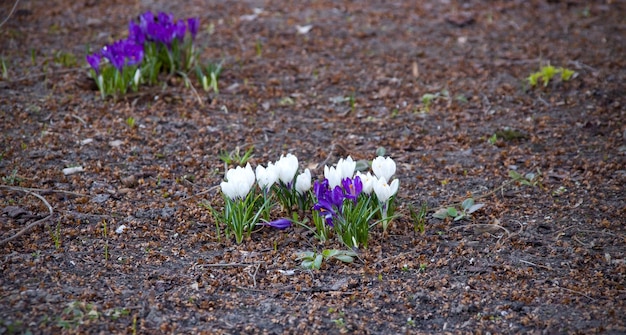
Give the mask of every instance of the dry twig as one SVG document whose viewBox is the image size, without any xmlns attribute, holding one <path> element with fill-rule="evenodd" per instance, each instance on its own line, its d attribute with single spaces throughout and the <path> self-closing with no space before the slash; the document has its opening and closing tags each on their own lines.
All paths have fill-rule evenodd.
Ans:
<svg viewBox="0 0 626 335">
<path fill-rule="evenodd" d="M 561 289 L 574 293 L 578 294 L 589 299 L 593 301 L 596 301 L 597 299 L 591 297 L 581 292 L 567 288 L 566 288 L 562 286 L 556 286 L 559 287 Z"/>
<path fill-rule="evenodd" d="M 20 191 L 34 196 L 41 200 L 45 204 L 48 209 L 49 213 L 46 217 L 35 221 L 29 224 L 15 234 L 1 241 L 0 242 L 0 246 L 4 245 L 9 242 L 19 237 L 27 232 L 31 229 L 47 220 L 52 216 L 54 212 L 51 206 L 44 197 L 38 194 L 34 193 L 29 190 L 23 188 L 0 185 L 0 187 L 5 188 L 16 191 Z"/>
<path fill-rule="evenodd" d="M 15 11 L 16 8 L 19 2 L 19 0 L 16 0 L 11 10 L 5 19 L 0 23 L 0 27 L 2 27 L 9 19 Z"/>
<path fill-rule="evenodd" d="M 19 191 L 33 191 L 45 193 L 59 193 L 78 196 L 87 196 L 87 195 L 75 192 L 62 190 L 42 189 L 38 188 L 18 187 L 4 185 L 0 185 L 0 188 L 4 188 L 11 189 Z"/>
<path fill-rule="evenodd" d="M 554 269 L 551 267 L 547 266 L 533 263 L 525 260 L 519 259 L 520 262 L 533 266 L 541 268 L 552 271 Z"/>
<path fill-rule="evenodd" d="M 213 263 L 209 264 L 195 264 L 194 267 L 198 267 L 202 268 L 207 267 L 245 267 L 254 266 L 259 264 L 261 263 Z"/>
</svg>

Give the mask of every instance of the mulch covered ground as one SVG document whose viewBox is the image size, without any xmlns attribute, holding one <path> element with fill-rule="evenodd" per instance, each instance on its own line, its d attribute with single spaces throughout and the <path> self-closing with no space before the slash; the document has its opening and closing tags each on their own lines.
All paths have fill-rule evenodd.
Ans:
<svg viewBox="0 0 626 335">
<path fill-rule="evenodd" d="M 626 3 L 622 1 L 335 1 L 208 1 L 22 0 L 0 31 L 0 56 L 4 65 L 0 81 L 0 333 L 145 333 L 269 334 L 528 333 L 626 333 L 626 191 Z M 380 146 L 398 163 L 398 215 L 386 236 L 374 228 L 368 248 L 358 250 L 359 259 L 350 264 L 329 260 L 317 271 L 301 269 L 296 253 L 343 247 L 334 239 L 323 246 L 298 226 L 284 231 L 261 229 L 239 246 L 230 238 L 217 238 L 214 219 L 201 202 L 222 206 L 219 188 L 226 167 L 219 154 L 253 149 L 252 165 L 265 164 L 291 152 L 318 177 L 341 157 L 372 160 Z M 147 10 L 172 12 L 176 18 L 199 16 L 202 25 L 197 40 L 203 59 L 224 63 L 218 93 L 188 90 L 179 78 L 168 78 L 163 86 L 145 87 L 119 100 L 102 100 L 87 75 L 86 52 L 125 36 L 128 21 Z M 435 209 L 456 204 L 469 197 L 486 205 L 466 220 L 433 219 Z M 530 87 L 525 78 L 549 64 L 575 71 L 573 79 Z M 424 233 L 416 232 L 409 209 L 426 203 L 429 207 Z M 529 186 L 510 179 L 509 170 L 536 174 Z M 0 3 L 0 20 L 10 13 L 13 1 Z M 82 166 L 85 172 L 63 175 L 63 168 Z M 121 235 L 114 231 L 123 224 L 128 228 Z"/>
</svg>

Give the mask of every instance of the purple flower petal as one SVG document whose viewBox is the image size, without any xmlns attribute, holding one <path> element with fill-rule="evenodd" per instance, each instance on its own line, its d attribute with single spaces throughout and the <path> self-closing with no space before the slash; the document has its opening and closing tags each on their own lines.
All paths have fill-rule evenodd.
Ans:
<svg viewBox="0 0 626 335">
<path fill-rule="evenodd" d="M 199 29 L 199 19 L 197 18 L 188 18 L 187 21 L 188 28 L 192 36 L 192 39 L 195 39 L 197 33 Z"/>
<path fill-rule="evenodd" d="M 158 15 L 158 20 L 159 24 L 164 25 L 162 26 L 169 25 L 170 25 L 174 23 L 173 20 L 173 14 L 169 13 L 159 12 Z"/>
<path fill-rule="evenodd" d="M 140 64 L 143 58 L 143 47 L 130 40 L 121 40 L 106 46 L 101 51 L 101 55 L 109 60 L 109 61 L 120 73 L 125 65 L 136 65 Z"/>
<path fill-rule="evenodd" d="M 325 198 L 324 194 L 328 188 L 328 183 L 327 179 L 323 179 L 325 180 L 321 182 L 317 181 L 314 182 L 314 193 L 317 199 L 324 198 Z"/>
<path fill-rule="evenodd" d="M 119 71 L 121 72 L 124 64 L 124 58 L 122 53 L 118 45 L 118 42 L 115 43 L 102 48 L 101 55 L 108 59 L 111 64 Z"/>
<path fill-rule="evenodd" d="M 172 26 L 173 36 L 174 39 L 178 39 L 179 41 L 183 41 L 187 29 L 184 21 L 180 20 L 178 21 L 177 21 L 175 25 Z"/>
<path fill-rule="evenodd" d="M 363 184 L 361 179 L 359 176 L 355 176 L 353 180 L 353 182 L 355 194 L 358 197 L 362 191 L 363 189 Z"/>
<path fill-rule="evenodd" d="M 343 190 L 340 186 L 336 186 L 332 191 L 330 194 L 330 200 L 332 204 L 336 206 L 340 209 L 342 205 L 345 198 L 344 195 Z"/>
<path fill-rule="evenodd" d="M 362 191 L 363 187 L 362 181 L 357 175 L 354 179 L 346 178 L 342 180 L 342 184 L 345 194 L 345 198 L 352 199 L 356 203 L 358 197 Z"/>
<path fill-rule="evenodd" d="M 133 21 L 130 21 L 129 26 L 129 35 L 128 39 L 133 41 L 137 44 L 138 44 L 142 45 L 145 41 L 145 35 L 144 31 L 141 26 Z"/>
<path fill-rule="evenodd" d="M 94 54 L 86 56 L 86 59 L 89 64 L 94 70 L 97 73 L 95 74 L 99 74 L 100 67 L 101 55 L 97 53 L 94 53 Z"/>
<path fill-rule="evenodd" d="M 140 25 L 142 25 L 142 27 L 147 26 L 147 24 L 155 21 L 155 18 L 153 13 L 149 11 L 148 11 L 139 16 Z"/>
<path fill-rule="evenodd" d="M 258 225 L 270 226 L 271 227 L 281 230 L 283 230 L 290 227 L 292 224 L 291 220 L 290 220 L 286 218 L 282 218 L 277 220 L 269 222 L 258 223 Z"/>
</svg>

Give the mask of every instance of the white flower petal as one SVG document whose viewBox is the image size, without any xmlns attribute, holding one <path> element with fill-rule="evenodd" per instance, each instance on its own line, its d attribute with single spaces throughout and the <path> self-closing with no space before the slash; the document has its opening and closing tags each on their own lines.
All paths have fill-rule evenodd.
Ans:
<svg viewBox="0 0 626 335">
<path fill-rule="evenodd" d="M 393 175 L 395 174 L 396 170 L 396 163 L 389 157 L 385 157 L 380 156 L 375 158 L 372 162 L 372 170 L 378 178 L 384 177 L 386 180 L 390 180 Z"/>
<path fill-rule="evenodd" d="M 342 178 L 341 171 L 333 167 L 331 167 L 325 166 L 324 171 L 324 177 L 328 180 L 329 184 L 329 187 L 332 189 L 337 186 L 341 184 Z"/>
<path fill-rule="evenodd" d="M 389 186 L 390 186 L 390 197 L 394 195 L 398 192 L 399 186 L 399 181 L 398 179 L 394 179 Z"/>
<path fill-rule="evenodd" d="M 341 158 L 337 164 L 337 168 L 340 172 L 341 180 L 353 177 L 355 170 L 356 166 L 356 162 L 350 157 L 352 156 L 348 156 L 345 160 Z"/>
<path fill-rule="evenodd" d="M 359 177 L 361 181 L 363 186 L 362 191 L 363 192 L 368 195 L 372 193 L 373 189 L 373 185 L 375 177 L 373 177 L 369 171 L 367 174 L 362 174 L 361 172 L 357 172 L 355 176 Z"/>
<path fill-rule="evenodd" d="M 295 188 L 298 193 L 298 194 L 302 194 L 307 191 L 311 188 L 311 174 L 309 169 L 305 169 L 305 171 L 299 175 L 297 177 L 296 181 Z"/>
<path fill-rule="evenodd" d="M 260 165 L 256 169 L 256 177 L 258 185 L 262 189 L 267 189 L 271 188 L 273 184 L 277 182 L 278 178 L 278 170 L 274 164 L 270 162 L 266 168 Z"/>
<path fill-rule="evenodd" d="M 255 174 L 248 162 L 245 168 L 239 166 L 234 169 L 229 169 L 226 174 L 226 181 L 220 184 L 223 193 L 233 201 L 237 198 L 244 199 L 254 184 L 255 180 Z"/>
<path fill-rule="evenodd" d="M 375 181 L 373 186 L 375 194 L 380 202 L 386 202 L 398 191 L 399 185 L 399 181 L 400 180 L 396 179 L 389 184 L 388 184 L 385 178 L 381 178 Z"/>
<path fill-rule="evenodd" d="M 280 159 L 275 164 L 278 170 L 279 179 L 284 185 L 291 183 L 296 175 L 298 168 L 298 161 L 297 157 L 291 154 L 287 154 L 286 156 L 282 155 Z"/>
<path fill-rule="evenodd" d="M 234 201 L 237 195 L 235 191 L 234 184 L 234 183 L 225 182 L 221 182 L 220 185 L 221 191 L 230 199 Z"/>
<path fill-rule="evenodd" d="M 307 34 L 313 27 L 313 25 L 306 25 L 304 26 L 296 25 L 296 28 L 299 34 Z"/>
</svg>

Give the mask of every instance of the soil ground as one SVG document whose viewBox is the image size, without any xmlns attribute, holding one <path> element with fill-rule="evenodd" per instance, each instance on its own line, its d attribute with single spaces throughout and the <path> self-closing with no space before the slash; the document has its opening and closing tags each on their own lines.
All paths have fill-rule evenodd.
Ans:
<svg viewBox="0 0 626 335">
<path fill-rule="evenodd" d="M 626 3 L 622 1 L 336 1 L 207 1 L 23 0 L 0 31 L 0 55 L 5 65 L 0 82 L 0 240 L 0 333 L 114 333 L 301 334 L 500 333 L 555 334 L 626 333 L 626 206 L 624 185 L 626 181 Z M 281 154 L 292 153 L 319 178 L 325 165 L 347 156 L 371 160 L 380 146 L 398 163 L 398 215 L 386 236 L 374 228 L 368 248 L 358 250 L 359 259 L 351 265 L 329 260 L 317 272 L 299 268 L 297 252 L 342 248 L 335 240 L 321 246 L 302 227 L 280 231 L 261 229 L 240 245 L 216 235 L 215 222 L 201 201 L 220 206 L 219 184 L 225 171 L 221 153 L 254 148 L 253 166 L 276 160 Z M 219 94 L 191 91 L 174 77 L 159 87 L 146 87 L 119 100 L 102 100 L 87 75 L 85 53 L 125 36 L 128 21 L 147 10 L 172 12 L 176 18 L 200 16 L 202 28 L 197 40 L 203 60 L 224 61 Z M 440 220 L 428 215 L 423 233 L 416 232 L 408 208 L 426 203 L 431 210 L 457 203 L 471 196 L 485 206 L 465 221 Z M 526 77 L 548 64 L 577 72 L 569 81 L 553 80 L 546 86 L 529 87 Z M 537 175 L 532 186 L 510 181 L 509 170 Z M 1 18 L 10 13 L 13 1 L 0 3 Z M 83 172 L 64 176 L 63 168 L 83 166 Z M 306 34 L 299 33 L 297 26 L 313 25 Z M 114 231 L 123 224 L 128 228 L 121 235 Z M 430 103 L 422 98 L 427 93 L 435 96 Z M 137 122 L 134 128 L 126 123 L 130 116 Z"/>
</svg>

